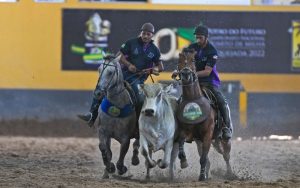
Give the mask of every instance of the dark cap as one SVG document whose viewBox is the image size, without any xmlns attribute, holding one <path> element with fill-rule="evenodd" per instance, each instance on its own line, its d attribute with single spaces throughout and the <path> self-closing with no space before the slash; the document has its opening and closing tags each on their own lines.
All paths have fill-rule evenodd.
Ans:
<svg viewBox="0 0 300 188">
<path fill-rule="evenodd" d="M 208 28 L 206 26 L 202 25 L 199 25 L 195 28 L 194 33 L 196 35 L 205 35 L 203 36 L 208 37 Z"/>
<path fill-rule="evenodd" d="M 141 31 L 145 31 L 149 32 L 154 33 L 155 31 L 154 27 L 152 23 L 144 23 L 141 28 Z"/>
</svg>

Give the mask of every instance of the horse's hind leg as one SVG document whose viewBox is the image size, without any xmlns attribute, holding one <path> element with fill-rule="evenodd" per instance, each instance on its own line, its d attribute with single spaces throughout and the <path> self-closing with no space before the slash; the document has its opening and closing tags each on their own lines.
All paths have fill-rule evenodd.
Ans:
<svg viewBox="0 0 300 188">
<path fill-rule="evenodd" d="M 122 175 L 127 172 L 127 168 L 124 164 L 124 159 L 126 155 L 129 148 L 130 143 L 130 139 L 128 138 L 129 139 L 125 139 L 121 142 L 120 153 L 119 158 L 117 162 L 117 167 L 119 176 L 120 175 Z"/>
<path fill-rule="evenodd" d="M 104 178 L 109 178 L 108 173 L 114 173 L 115 171 L 115 166 L 112 162 L 111 164 L 112 154 L 112 153 L 110 149 L 111 139 L 103 135 L 99 136 L 100 140 L 99 147 L 100 150 L 102 155 L 103 162 L 106 167 L 103 177 Z"/>
<path fill-rule="evenodd" d="M 227 140 L 229 141 L 221 141 L 223 149 L 223 157 L 226 163 L 226 167 L 227 169 L 226 173 L 226 177 L 231 178 L 233 178 L 234 175 L 231 167 L 230 160 L 231 143 L 231 140 Z"/>
<path fill-rule="evenodd" d="M 133 151 L 132 162 L 131 160 L 132 165 L 137 166 L 139 163 L 140 162 L 138 157 L 139 151 L 139 147 L 140 147 L 139 143 L 139 139 L 135 139 L 134 143 L 133 144 Z"/>
</svg>

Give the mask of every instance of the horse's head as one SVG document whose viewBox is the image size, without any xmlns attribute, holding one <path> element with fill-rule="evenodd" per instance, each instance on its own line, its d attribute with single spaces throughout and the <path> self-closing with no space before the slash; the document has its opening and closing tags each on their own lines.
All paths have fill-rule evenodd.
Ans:
<svg viewBox="0 0 300 188">
<path fill-rule="evenodd" d="M 106 92 L 105 93 L 112 88 L 116 87 L 118 85 L 122 82 L 123 84 L 123 78 L 120 63 L 119 65 L 118 59 L 111 55 L 109 55 L 104 58 L 104 63 L 100 65 L 99 70 L 100 75 L 100 79 L 98 83 L 98 86 L 102 92 Z"/>
<path fill-rule="evenodd" d="M 190 84 L 196 81 L 197 79 L 196 72 L 196 68 L 194 62 L 194 57 L 196 53 L 194 49 L 192 49 L 184 48 L 182 52 L 179 55 L 178 67 L 179 75 L 181 79 L 183 84 Z"/>
</svg>

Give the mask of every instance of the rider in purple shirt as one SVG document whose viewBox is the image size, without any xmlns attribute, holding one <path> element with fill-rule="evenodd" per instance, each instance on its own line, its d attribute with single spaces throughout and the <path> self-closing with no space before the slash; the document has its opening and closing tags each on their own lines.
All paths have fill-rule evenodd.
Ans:
<svg viewBox="0 0 300 188">
<path fill-rule="evenodd" d="M 232 137 L 232 133 L 233 129 L 230 114 L 230 110 L 227 102 L 219 87 L 220 87 L 220 81 L 216 67 L 216 63 L 218 58 L 217 50 L 215 48 L 208 40 L 208 27 L 200 25 L 195 28 L 194 34 L 196 39 L 196 42 L 190 45 L 188 48 L 193 49 L 197 52 L 195 56 L 196 71 L 199 81 L 200 85 L 204 85 L 213 92 L 217 99 L 217 103 L 221 113 L 226 126 L 222 130 L 223 135 L 222 136 L 223 139 L 229 139 Z"/>
<path fill-rule="evenodd" d="M 194 34 L 196 39 L 196 42 L 189 45 L 188 49 L 193 49 L 196 51 L 195 58 L 196 71 L 200 85 L 204 86 L 210 90 L 214 94 L 217 99 L 217 104 L 218 106 L 226 126 L 222 130 L 222 138 L 226 140 L 230 139 L 232 136 L 233 129 L 230 114 L 230 110 L 227 102 L 225 98 L 220 89 L 221 84 L 216 67 L 218 56 L 217 50 L 215 48 L 208 40 L 208 27 L 200 25 L 195 28 Z M 174 76 L 179 73 L 174 72 L 173 75 Z"/>
</svg>

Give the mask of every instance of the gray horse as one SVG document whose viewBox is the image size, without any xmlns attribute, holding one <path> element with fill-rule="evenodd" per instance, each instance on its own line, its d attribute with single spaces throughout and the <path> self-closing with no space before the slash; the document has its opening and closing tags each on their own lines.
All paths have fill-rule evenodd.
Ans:
<svg viewBox="0 0 300 188">
<path fill-rule="evenodd" d="M 124 159 L 129 147 L 131 138 L 137 137 L 138 130 L 136 113 L 132 98 L 128 90 L 124 85 L 123 74 L 118 59 L 109 56 L 99 68 L 100 76 L 100 81 L 98 82 L 98 86 L 105 95 L 105 97 L 102 102 L 99 114 L 99 123 L 97 129 L 100 143 L 99 144 L 99 148 L 102 154 L 103 161 L 106 168 L 104 172 L 103 178 L 109 178 L 109 174 L 114 173 L 116 169 L 114 163 L 111 162 L 112 157 L 111 144 L 111 137 L 120 143 L 120 154 L 116 165 L 119 175 L 122 175 L 127 172 L 127 168 L 124 164 Z M 138 154 L 139 140 L 135 139 L 132 161 L 133 166 L 139 164 Z"/>
</svg>

